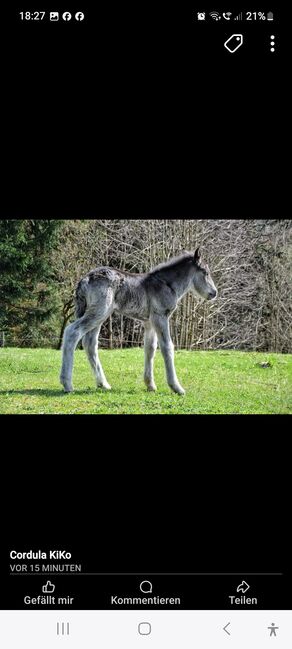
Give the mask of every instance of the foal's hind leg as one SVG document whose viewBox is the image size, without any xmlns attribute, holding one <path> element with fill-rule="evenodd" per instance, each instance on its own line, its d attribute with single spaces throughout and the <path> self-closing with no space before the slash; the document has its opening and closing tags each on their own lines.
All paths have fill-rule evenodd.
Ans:
<svg viewBox="0 0 292 649">
<path fill-rule="evenodd" d="M 69 392 L 73 391 L 72 381 L 72 377 L 74 353 L 78 343 L 86 334 L 94 329 L 96 329 L 107 316 L 107 312 L 112 311 L 105 304 L 98 311 L 95 305 L 94 308 L 87 310 L 83 317 L 80 318 L 66 328 L 64 335 L 62 349 L 62 366 L 60 378 L 60 382 L 64 386 L 65 392 Z"/>
<path fill-rule="evenodd" d="M 86 334 L 83 339 L 83 346 L 87 354 L 88 359 L 96 377 L 97 387 L 101 387 L 106 390 L 110 390 L 111 388 L 105 377 L 102 366 L 99 359 L 98 350 L 98 338 L 102 322 L 96 328 Z"/>
<path fill-rule="evenodd" d="M 87 314 L 82 317 L 70 325 L 65 329 L 62 347 L 62 367 L 60 377 L 60 381 L 64 388 L 65 392 L 73 392 L 72 377 L 74 353 L 78 343 L 85 334 L 96 326 L 96 317 L 93 315 Z"/>
</svg>

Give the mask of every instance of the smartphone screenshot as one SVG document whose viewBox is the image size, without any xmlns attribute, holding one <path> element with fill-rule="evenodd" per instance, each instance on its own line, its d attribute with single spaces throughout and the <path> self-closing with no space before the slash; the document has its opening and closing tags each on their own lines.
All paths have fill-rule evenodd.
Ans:
<svg viewBox="0 0 292 649">
<path fill-rule="evenodd" d="M 6 649 L 74 649 L 207 648 L 262 649 L 273 646 L 289 649 L 292 645 L 289 416 L 292 410 L 291 261 L 290 174 L 289 11 L 274 5 L 131 3 L 100 2 L 93 6 L 71 3 L 9 5 L 1 10 L 2 84 L 2 175 L 0 237 L 0 369 L 1 461 L 0 644 Z"/>
</svg>

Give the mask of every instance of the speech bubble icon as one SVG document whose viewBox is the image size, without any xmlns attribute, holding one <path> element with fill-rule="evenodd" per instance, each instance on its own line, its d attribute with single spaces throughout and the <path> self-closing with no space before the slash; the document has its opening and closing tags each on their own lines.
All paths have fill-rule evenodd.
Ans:
<svg viewBox="0 0 292 649">
<path fill-rule="evenodd" d="M 146 580 L 140 583 L 140 588 L 141 592 L 146 593 L 152 593 L 152 584 L 150 581 Z"/>
</svg>

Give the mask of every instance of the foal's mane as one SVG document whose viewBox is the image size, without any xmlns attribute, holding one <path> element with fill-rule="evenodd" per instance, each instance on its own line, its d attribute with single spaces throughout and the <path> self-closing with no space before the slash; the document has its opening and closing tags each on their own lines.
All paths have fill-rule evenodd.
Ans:
<svg viewBox="0 0 292 649">
<path fill-rule="evenodd" d="M 194 255 L 191 253 L 186 251 L 184 252 L 178 256 L 174 257 L 167 261 L 161 263 L 152 269 L 151 269 L 150 273 L 152 274 L 162 270 L 165 270 L 176 267 L 184 262 L 193 260 Z"/>
</svg>

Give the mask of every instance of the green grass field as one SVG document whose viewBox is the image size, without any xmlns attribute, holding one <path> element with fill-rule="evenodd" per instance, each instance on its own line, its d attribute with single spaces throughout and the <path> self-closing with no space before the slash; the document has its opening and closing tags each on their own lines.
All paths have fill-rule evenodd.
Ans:
<svg viewBox="0 0 292 649">
<path fill-rule="evenodd" d="M 162 356 L 158 351 L 155 364 L 156 393 L 147 393 L 143 381 L 143 349 L 100 351 L 100 357 L 108 380 L 112 387 L 111 393 L 95 388 L 94 378 L 84 352 L 79 349 L 75 354 L 74 379 L 75 393 L 64 394 L 59 383 L 61 352 L 47 349 L 0 349 L 0 413 L 31 414 L 273 414 L 292 413 L 292 355 L 234 352 L 236 351 L 202 352 L 177 351 L 175 355 L 177 374 L 187 394 L 183 396 L 173 394 L 165 382 Z M 269 363 L 269 367 L 262 367 L 260 363 Z"/>
</svg>

